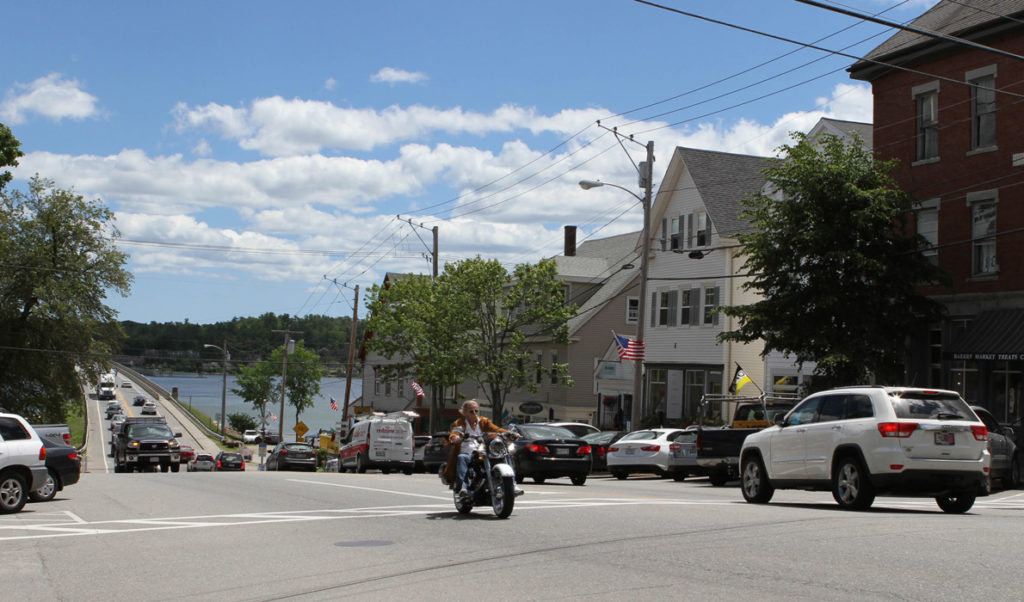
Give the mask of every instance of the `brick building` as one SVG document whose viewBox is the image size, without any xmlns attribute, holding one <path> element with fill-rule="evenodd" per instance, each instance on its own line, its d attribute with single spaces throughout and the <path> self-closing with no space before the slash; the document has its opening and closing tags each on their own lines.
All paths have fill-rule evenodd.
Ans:
<svg viewBox="0 0 1024 602">
<path fill-rule="evenodd" d="M 1001 421 L 1019 422 L 1024 354 L 1024 209 L 1024 59 L 1024 0 L 973 0 L 969 4 L 943 0 L 911 23 L 911 27 L 977 43 L 1003 52 L 997 52 L 906 30 L 899 31 L 850 68 L 851 78 L 871 82 L 874 100 L 873 148 L 881 159 L 899 159 L 895 178 L 921 204 L 914 221 L 917 229 L 933 246 L 927 253 L 952 277 L 952 289 L 933 287 L 925 291 L 946 305 L 948 317 L 912 342 L 906 383 L 956 389 L 970 402 L 988 407 Z"/>
</svg>

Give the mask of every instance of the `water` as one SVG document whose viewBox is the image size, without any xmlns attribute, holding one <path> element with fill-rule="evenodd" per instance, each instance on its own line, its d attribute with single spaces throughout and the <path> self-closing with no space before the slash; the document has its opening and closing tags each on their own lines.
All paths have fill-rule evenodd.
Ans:
<svg viewBox="0 0 1024 602">
<path fill-rule="evenodd" d="M 219 422 L 222 398 L 222 375 L 175 374 L 167 376 L 146 376 L 149 380 L 171 393 L 177 387 L 179 401 L 203 412 Z M 309 433 L 316 433 L 321 428 L 328 429 L 337 427 L 341 418 L 345 395 L 345 378 L 326 378 L 321 380 L 321 394 L 315 398 L 313 406 L 303 411 L 299 418 L 309 429 Z M 251 404 L 246 403 L 230 390 L 236 386 L 234 376 L 228 375 L 227 382 L 226 407 L 227 415 L 242 413 L 252 416 L 259 420 L 259 416 Z M 293 436 L 295 423 L 295 408 L 286 402 L 284 416 L 284 431 L 286 439 Z M 279 421 L 269 421 L 271 411 L 280 421 L 280 397 L 268 404 L 268 430 L 277 433 Z M 349 417 L 353 416 L 351 406 L 361 394 L 362 380 L 353 380 L 350 395 Z M 331 396 L 338 402 L 339 410 L 334 412 L 330 407 Z"/>
</svg>

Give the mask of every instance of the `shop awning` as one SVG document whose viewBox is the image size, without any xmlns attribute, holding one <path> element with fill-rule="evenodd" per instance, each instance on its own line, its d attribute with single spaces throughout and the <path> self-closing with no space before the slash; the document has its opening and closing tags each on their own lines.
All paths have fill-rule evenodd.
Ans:
<svg viewBox="0 0 1024 602">
<path fill-rule="evenodd" d="M 963 360 L 1015 361 L 1024 360 L 1024 309 L 1006 309 L 981 312 L 976 319 L 946 350 L 945 356 L 949 359 Z"/>
</svg>

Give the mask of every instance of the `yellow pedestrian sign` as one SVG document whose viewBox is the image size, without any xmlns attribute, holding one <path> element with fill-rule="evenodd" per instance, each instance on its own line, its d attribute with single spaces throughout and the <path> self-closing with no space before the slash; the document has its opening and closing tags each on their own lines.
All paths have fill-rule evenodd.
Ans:
<svg viewBox="0 0 1024 602">
<path fill-rule="evenodd" d="M 310 429 L 304 423 L 300 421 L 295 425 L 293 429 L 296 434 L 300 438 L 304 436 L 306 432 Z"/>
</svg>

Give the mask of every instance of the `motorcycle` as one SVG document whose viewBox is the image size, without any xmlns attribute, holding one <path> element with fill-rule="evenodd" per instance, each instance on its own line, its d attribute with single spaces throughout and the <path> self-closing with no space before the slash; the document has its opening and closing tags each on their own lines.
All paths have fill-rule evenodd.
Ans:
<svg viewBox="0 0 1024 602">
<path fill-rule="evenodd" d="M 478 436 L 465 434 L 461 427 L 456 427 L 455 432 L 459 433 L 472 446 L 465 479 L 468 494 L 463 496 L 452 487 L 455 506 L 460 514 L 468 514 L 474 506 L 490 504 L 495 515 L 501 518 L 506 518 L 512 513 L 515 499 L 524 492 L 515 485 L 515 476 L 511 458 L 511 442 L 516 436 L 510 433 L 502 433 L 488 440 Z M 444 468 L 440 471 L 442 481 L 448 484 L 444 479 Z"/>
</svg>

